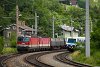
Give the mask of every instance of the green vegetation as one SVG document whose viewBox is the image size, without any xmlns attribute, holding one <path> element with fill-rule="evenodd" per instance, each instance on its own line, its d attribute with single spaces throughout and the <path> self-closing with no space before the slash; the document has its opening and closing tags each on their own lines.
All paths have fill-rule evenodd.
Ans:
<svg viewBox="0 0 100 67">
<path fill-rule="evenodd" d="M 3 39 L 3 37 L 0 37 L 0 54 L 7 54 L 16 53 L 17 52 L 16 45 L 16 33 L 14 32 L 11 33 L 11 38 L 7 39 Z M 4 40 L 8 40 L 8 43 L 11 44 L 4 47 Z"/>
<path fill-rule="evenodd" d="M 0 54 L 8 54 L 17 53 L 17 49 L 15 48 L 16 46 L 16 38 L 15 40 L 16 36 L 15 38 L 15 33 L 12 32 L 11 37 L 9 40 L 11 41 L 9 41 L 10 43 L 10 44 L 7 48 L 7 45 L 4 49 L 4 42 L 3 39 L 4 41 L 3 37 L 0 37 Z"/>
<path fill-rule="evenodd" d="M 11 47 L 15 48 L 16 46 L 16 33 L 14 32 L 11 33 L 10 43 L 10 47 Z"/>
<path fill-rule="evenodd" d="M 82 7 L 80 8 L 85 8 L 85 0 L 78 0 L 78 6 Z"/>
<path fill-rule="evenodd" d="M 76 51 L 70 55 L 73 59 L 74 60 L 77 62 L 80 62 L 85 64 L 89 64 L 93 66 L 100 66 L 100 52 L 98 51 L 95 52 L 94 50 L 92 54 L 91 52 L 91 57 L 87 58 L 85 56 L 85 52 L 77 51 Z"/>
<path fill-rule="evenodd" d="M 6 46 L 5 47 L 4 49 L 4 40 L 8 40 L 6 39 L 3 39 L 3 37 L 0 37 L 0 54 L 7 54 L 16 53 L 17 52 L 16 45 L 16 35 L 15 37 L 16 33 L 14 32 L 11 33 L 11 38 L 7 39 L 10 40 L 8 41 L 10 45 Z"/>
<path fill-rule="evenodd" d="M 81 34 L 80 35 L 82 36 L 84 32 L 85 28 L 84 29 L 85 25 L 85 0 L 78 0 L 78 3 L 79 7 L 71 6 L 69 5 L 70 0 L 67 0 L 67 5 L 60 3 L 59 4 L 59 0 L 17 0 L 18 1 L 19 11 L 19 12 L 22 16 L 19 17 L 19 21 L 20 20 L 26 21 L 26 24 L 31 27 L 33 25 L 35 25 L 34 20 L 35 20 L 34 17 L 35 12 L 37 12 L 38 16 L 39 16 L 38 21 L 38 35 L 41 36 L 52 37 L 52 18 L 54 15 L 55 19 L 55 33 L 61 34 L 61 30 L 59 30 L 58 31 L 59 25 L 63 24 L 70 25 L 71 23 L 71 18 L 73 22 L 72 24 L 73 26 L 81 31 Z M 0 3 L 0 26 L 2 26 L 2 28 L 6 27 L 11 24 L 16 22 L 16 16 L 15 12 L 16 10 L 16 0 L 11 0 L 7 1 L 8 0 L 2 0 Z M 98 18 L 99 20 L 99 15 L 98 13 L 100 12 L 99 9 L 100 9 L 99 6 L 100 6 L 99 2 L 94 1 L 94 0 L 90 0 L 90 21 L 92 21 L 94 25 L 93 25 L 94 27 L 97 21 Z M 100 0 L 97 0 L 98 1 Z"/>
<path fill-rule="evenodd" d="M 0 37 L 0 54 L 2 51 L 4 46 L 3 37 Z"/>
<path fill-rule="evenodd" d="M 15 48 L 7 47 L 3 49 L 2 54 L 8 54 L 17 53 L 17 49 Z"/>
<path fill-rule="evenodd" d="M 38 21 L 38 35 L 41 36 L 52 37 L 52 18 L 54 15 L 55 19 L 55 33 L 61 34 L 61 30 L 58 30 L 59 26 L 59 25 L 63 24 L 70 25 L 71 23 L 71 18 L 73 22 L 74 20 L 73 25 L 74 27 L 78 29 L 82 29 L 80 28 L 83 27 L 83 32 L 84 30 L 84 25 L 85 19 L 84 21 L 85 13 L 84 9 L 83 9 L 79 7 L 77 7 L 66 5 L 59 3 L 59 0 L 18 0 L 19 9 L 20 13 L 22 16 L 19 17 L 19 21 L 20 20 L 26 21 L 26 24 L 31 27 L 33 25 L 35 25 L 34 20 L 35 20 L 34 17 L 35 12 L 37 12 L 38 16 L 39 16 Z M 6 1 L 8 0 L 2 0 L 0 3 L 0 8 L 1 6 L 0 12 L 0 16 L 1 18 L 2 16 L 2 19 L 0 18 L 1 21 L 0 20 L 0 24 L 3 28 L 4 27 L 16 22 L 15 18 L 16 16 L 15 12 L 16 4 L 16 0 L 12 0 Z M 8 16 L 5 18 L 4 17 L 6 16 Z M 7 18 L 8 17 L 9 17 L 11 18 Z"/>
</svg>

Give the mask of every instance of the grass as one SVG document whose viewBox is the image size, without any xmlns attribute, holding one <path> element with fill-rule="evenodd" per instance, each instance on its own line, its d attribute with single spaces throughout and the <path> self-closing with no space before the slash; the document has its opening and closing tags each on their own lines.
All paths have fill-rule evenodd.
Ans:
<svg viewBox="0 0 100 67">
<path fill-rule="evenodd" d="M 17 49 L 15 48 L 7 47 L 3 49 L 2 54 L 8 54 L 17 53 Z"/>
<path fill-rule="evenodd" d="M 73 59 L 74 60 L 78 62 L 79 62 L 92 65 L 93 66 L 100 66 L 100 52 L 98 51 L 94 52 L 91 56 L 92 57 L 87 58 L 85 57 L 85 53 L 83 53 L 80 51 L 76 51 L 70 55 Z"/>
</svg>

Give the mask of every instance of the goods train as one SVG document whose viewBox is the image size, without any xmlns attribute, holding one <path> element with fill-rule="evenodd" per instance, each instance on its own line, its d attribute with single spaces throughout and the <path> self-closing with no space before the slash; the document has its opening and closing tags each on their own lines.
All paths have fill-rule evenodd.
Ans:
<svg viewBox="0 0 100 67">
<path fill-rule="evenodd" d="M 59 49 L 67 49 L 70 50 L 68 49 L 72 50 L 77 44 L 75 43 L 78 41 L 84 41 L 84 39 L 80 38 L 81 39 L 77 38 L 64 38 L 66 39 L 62 38 L 46 38 L 32 37 L 24 37 L 20 36 L 19 38 L 18 36 L 17 43 L 17 49 L 19 52 L 22 51 L 33 51 L 46 50 Z"/>
<path fill-rule="evenodd" d="M 46 50 L 59 49 L 60 49 L 64 48 L 65 44 L 64 39 L 62 38 L 44 38 L 30 37 L 18 37 L 17 42 L 17 49 L 19 52 L 22 51 L 33 51 Z"/>
</svg>

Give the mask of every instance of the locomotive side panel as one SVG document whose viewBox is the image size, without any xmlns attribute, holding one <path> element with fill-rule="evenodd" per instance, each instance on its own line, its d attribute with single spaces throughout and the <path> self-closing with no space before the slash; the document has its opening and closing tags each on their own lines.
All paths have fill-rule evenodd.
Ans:
<svg viewBox="0 0 100 67">
<path fill-rule="evenodd" d="M 28 46 L 30 46 L 29 50 L 35 50 L 33 51 L 38 50 L 39 50 L 39 46 L 40 48 L 39 43 L 39 38 L 30 38 L 30 45 Z"/>
<path fill-rule="evenodd" d="M 39 43 L 40 47 L 40 49 L 50 49 L 50 44 L 51 38 L 40 38 L 39 42 L 40 41 Z"/>
</svg>

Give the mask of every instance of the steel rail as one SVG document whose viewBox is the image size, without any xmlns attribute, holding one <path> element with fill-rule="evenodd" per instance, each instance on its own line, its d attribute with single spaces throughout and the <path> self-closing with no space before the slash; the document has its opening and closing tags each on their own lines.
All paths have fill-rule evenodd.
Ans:
<svg viewBox="0 0 100 67">
<path fill-rule="evenodd" d="M 78 62 L 76 62 L 70 59 L 69 58 L 68 56 L 69 52 L 67 53 L 62 53 L 55 56 L 54 55 L 55 60 L 57 60 L 64 63 L 78 67 L 93 67 L 87 64 L 83 64 Z"/>
<path fill-rule="evenodd" d="M 14 57 L 21 55 L 23 54 L 16 53 L 18 54 L 13 54 L 1 56 L 0 59 L 0 67 L 7 67 L 5 63 L 4 63 L 6 60 L 11 58 Z"/>
<path fill-rule="evenodd" d="M 54 51 L 49 51 L 36 54 L 31 55 L 25 58 L 25 61 L 31 64 L 36 66 L 37 67 L 54 67 L 54 66 L 46 64 L 40 61 L 38 58 L 44 55 L 51 53 L 59 52 L 66 51 L 64 50 L 52 50 Z"/>
</svg>

